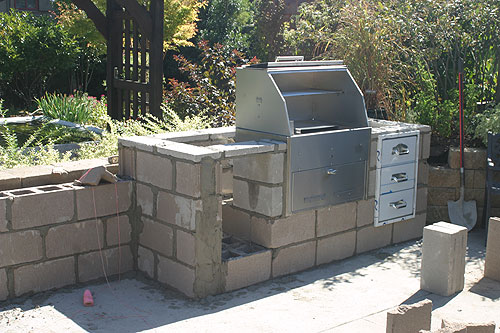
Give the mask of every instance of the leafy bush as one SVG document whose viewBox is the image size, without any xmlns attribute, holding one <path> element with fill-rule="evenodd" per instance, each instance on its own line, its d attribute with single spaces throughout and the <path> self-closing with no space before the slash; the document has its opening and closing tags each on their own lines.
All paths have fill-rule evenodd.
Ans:
<svg viewBox="0 0 500 333">
<path fill-rule="evenodd" d="M 201 116 L 205 115 L 210 118 L 214 126 L 230 125 L 234 123 L 235 105 L 235 79 L 236 67 L 243 65 L 247 62 L 241 53 L 236 50 L 229 51 L 220 44 L 209 45 L 205 40 L 197 45 L 203 53 L 199 64 L 191 62 L 181 55 L 175 57 L 180 66 L 180 70 L 188 75 L 190 83 L 180 82 L 176 79 L 172 78 L 168 80 L 168 90 L 164 91 L 167 107 L 182 119 L 187 116 Z"/>
<path fill-rule="evenodd" d="M 30 12 L 22 11 L 12 11 L 8 13 L 0 13 L 0 92 L 7 103 L 11 104 L 29 106 L 35 97 L 42 96 L 54 74 L 73 66 L 78 48 L 74 40 L 54 19 L 46 15 L 36 16 Z"/>
<path fill-rule="evenodd" d="M 492 108 L 487 110 L 482 114 L 476 115 L 477 125 L 475 129 L 475 137 L 479 139 L 487 146 L 487 136 L 488 132 L 500 133 L 500 105 L 497 105 L 496 108 Z"/>
<path fill-rule="evenodd" d="M 81 94 L 77 93 L 76 95 L 71 95 L 69 96 L 57 94 L 46 94 L 42 99 L 36 99 L 38 106 L 38 110 L 42 112 L 46 116 L 53 119 L 58 119 L 79 124 L 84 124 L 88 123 L 92 116 L 93 108 L 95 100 L 91 97 L 89 97 L 85 94 Z"/>
</svg>

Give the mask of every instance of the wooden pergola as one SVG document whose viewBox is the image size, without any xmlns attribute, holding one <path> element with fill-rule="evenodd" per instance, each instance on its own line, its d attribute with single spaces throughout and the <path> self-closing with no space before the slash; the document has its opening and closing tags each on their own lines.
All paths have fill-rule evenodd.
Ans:
<svg viewBox="0 0 500 333">
<path fill-rule="evenodd" d="M 146 6 L 140 4 L 135 0 L 107 0 L 106 13 L 102 13 L 91 0 L 71 0 L 75 5 L 86 13 L 106 40 L 107 46 L 107 74 L 106 78 L 108 105 L 108 112 L 111 117 L 117 119 L 137 117 L 141 114 L 150 113 L 161 118 L 160 106 L 162 101 L 163 62 L 163 36 L 164 0 L 150 0 Z"/>
</svg>

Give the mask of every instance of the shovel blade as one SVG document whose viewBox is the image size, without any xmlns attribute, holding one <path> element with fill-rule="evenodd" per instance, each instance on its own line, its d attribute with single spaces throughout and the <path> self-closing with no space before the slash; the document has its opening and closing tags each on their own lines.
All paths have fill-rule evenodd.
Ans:
<svg viewBox="0 0 500 333">
<path fill-rule="evenodd" d="M 469 231 L 475 226 L 477 219 L 476 201 L 467 201 L 459 200 L 457 201 L 448 201 L 448 210 L 449 216 L 451 223 L 462 226 L 466 227 Z"/>
</svg>

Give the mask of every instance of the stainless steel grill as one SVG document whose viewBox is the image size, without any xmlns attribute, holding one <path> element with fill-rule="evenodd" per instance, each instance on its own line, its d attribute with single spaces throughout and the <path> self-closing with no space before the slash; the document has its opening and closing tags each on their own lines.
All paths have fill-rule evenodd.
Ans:
<svg viewBox="0 0 500 333">
<path fill-rule="evenodd" d="M 286 209 L 288 213 L 362 199 L 366 191 L 366 171 L 370 143 L 371 129 L 368 124 L 363 95 L 346 67 L 341 61 L 285 61 L 245 66 L 237 70 L 236 97 L 236 140 L 243 140 L 275 139 L 287 142 L 287 178 L 285 194 Z"/>
</svg>

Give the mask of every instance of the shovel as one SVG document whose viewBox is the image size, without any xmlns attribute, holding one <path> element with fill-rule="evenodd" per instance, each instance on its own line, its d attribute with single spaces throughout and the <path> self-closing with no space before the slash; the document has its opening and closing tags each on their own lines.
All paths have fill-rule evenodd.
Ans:
<svg viewBox="0 0 500 333">
<path fill-rule="evenodd" d="M 462 62 L 460 62 L 459 77 L 459 111 L 460 133 L 460 174 L 461 178 L 460 197 L 458 201 L 448 201 L 448 211 L 451 222 L 454 224 L 466 227 L 469 231 L 476 225 L 477 218 L 476 201 L 464 201 L 464 188 L 465 182 L 464 165 L 463 156 L 464 158 L 463 135 L 463 81 L 463 75 Z"/>
</svg>

